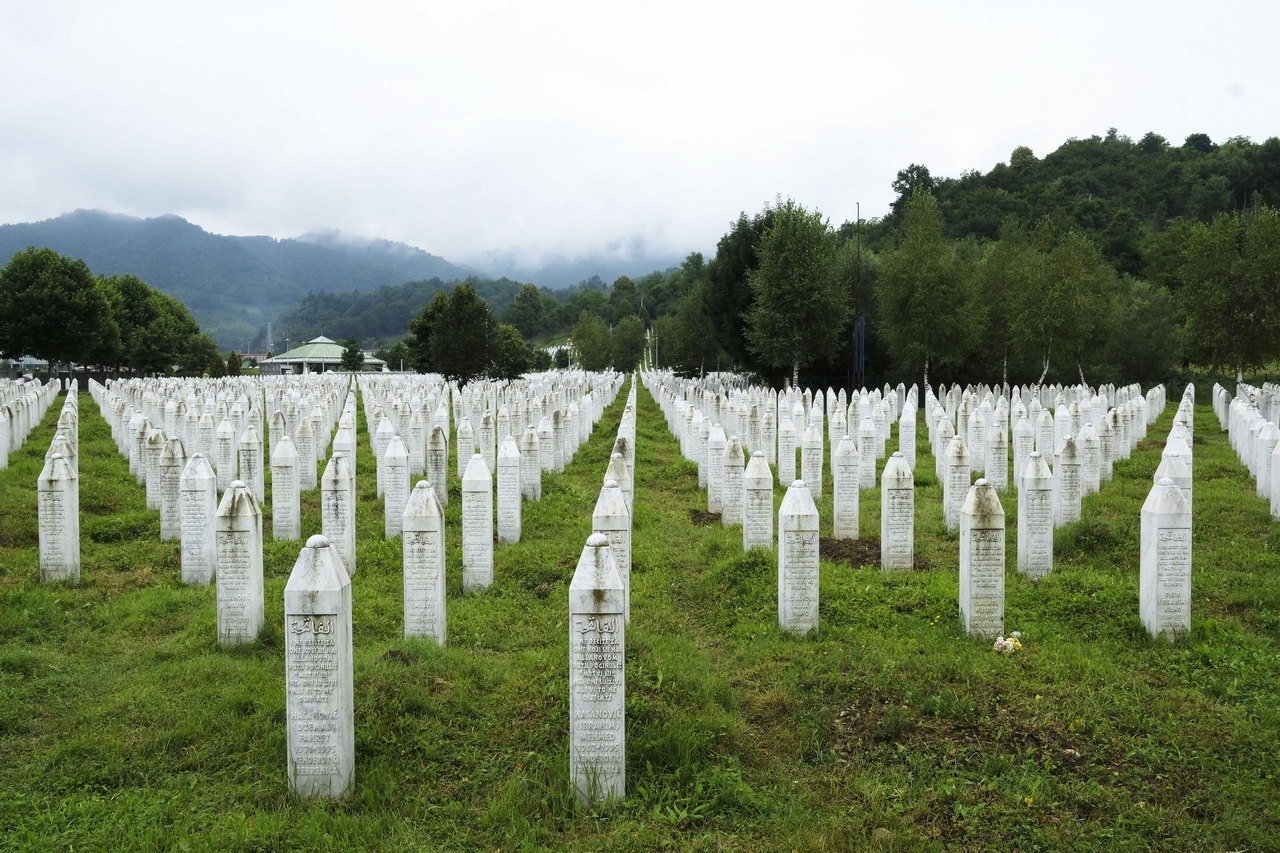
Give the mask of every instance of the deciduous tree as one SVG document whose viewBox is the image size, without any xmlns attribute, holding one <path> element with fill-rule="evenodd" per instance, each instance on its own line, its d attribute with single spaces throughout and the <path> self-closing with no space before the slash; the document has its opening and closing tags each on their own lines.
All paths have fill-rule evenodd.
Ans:
<svg viewBox="0 0 1280 853">
<path fill-rule="evenodd" d="M 761 365 L 776 370 L 789 369 L 792 383 L 798 383 L 799 368 L 830 356 L 848 319 L 845 292 L 839 273 L 840 242 L 826 220 L 818 211 L 809 211 L 791 199 L 777 206 L 773 224 L 765 231 L 759 244 L 759 265 L 747 275 L 754 299 L 745 316 L 745 335 L 749 351 Z"/>
</svg>

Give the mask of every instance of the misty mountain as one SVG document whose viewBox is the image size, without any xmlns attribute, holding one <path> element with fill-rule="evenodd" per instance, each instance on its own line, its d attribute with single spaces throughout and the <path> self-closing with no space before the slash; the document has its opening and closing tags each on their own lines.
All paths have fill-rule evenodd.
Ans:
<svg viewBox="0 0 1280 853">
<path fill-rule="evenodd" d="M 132 272 L 152 286 L 186 304 L 201 327 L 226 348 L 244 349 L 262 327 L 298 305 L 309 292 L 370 292 L 382 286 L 437 277 L 447 281 L 464 278 L 473 272 L 414 247 L 383 240 L 356 240 L 334 232 L 312 233 L 296 239 L 214 235 L 176 215 L 144 219 L 92 210 L 79 210 L 43 222 L 0 225 L 0 264 L 27 246 L 49 247 L 66 256 L 83 259 L 95 274 L 116 275 Z"/>
<path fill-rule="evenodd" d="M 514 252 L 488 252 L 470 261 L 469 265 L 481 273 L 496 278 L 503 277 L 532 283 L 555 290 L 563 289 L 597 277 L 609 284 L 624 275 L 634 278 L 679 266 L 686 256 L 668 251 L 652 250 L 640 241 L 632 241 L 623 248 L 610 246 L 603 252 L 586 256 L 572 257 L 549 255 L 535 261 L 526 259 Z"/>
</svg>

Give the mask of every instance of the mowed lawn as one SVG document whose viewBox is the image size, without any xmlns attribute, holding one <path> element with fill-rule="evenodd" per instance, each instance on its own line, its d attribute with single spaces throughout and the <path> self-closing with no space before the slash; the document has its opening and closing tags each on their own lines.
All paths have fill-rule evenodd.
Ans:
<svg viewBox="0 0 1280 853">
<path fill-rule="evenodd" d="M 1007 523 L 1006 628 L 1022 632 L 1023 650 L 1007 657 L 963 633 L 957 614 L 958 536 L 946 534 L 926 429 L 917 430 L 916 571 L 881 572 L 869 558 L 822 562 L 820 628 L 804 638 L 778 631 L 776 551 L 742 552 L 740 528 L 705 523 L 706 497 L 647 390 L 638 391 L 631 625 L 627 633 L 627 797 L 590 810 L 576 805 L 568 781 L 568 583 L 587 535 L 629 384 L 563 474 L 544 474 L 542 502 L 524 504 L 523 541 L 495 548 L 495 585 L 484 593 L 462 596 L 458 481 L 450 464 L 448 646 L 404 639 L 400 541 L 384 540 L 366 424 L 359 426 L 358 571 L 354 578 L 356 784 L 345 802 L 302 802 L 290 794 L 286 778 L 283 587 L 303 541 L 271 542 L 269 507 L 264 508 L 267 627 L 258 644 L 231 652 L 217 648 L 215 589 L 181 584 L 178 542 L 159 542 L 159 513 L 148 508 L 91 397 L 80 394 L 82 581 L 77 585 L 39 583 L 35 486 L 62 399 L 0 474 L 0 849 L 27 850 L 1076 850 L 1270 850 L 1280 837 L 1280 531 L 1207 405 L 1196 406 L 1192 633 L 1175 645 L 1149 638 L 1139 622 L 1139 519 L 1181 389 L 1135 452 L 1084 506 L 1082 520 L 1057 531 L 1054 572 L 1037 583 L 1017 575 L 1015 492 L 1002 494 Z M 861 532 L 867 541 L 879 535 L 879 489 L 861 492 Z M 303 538 L 320 530 L 318 491 L 303 495 Z M 831 535 L 830 469 L 820 508 L 823 536 Z"/>
</svg>

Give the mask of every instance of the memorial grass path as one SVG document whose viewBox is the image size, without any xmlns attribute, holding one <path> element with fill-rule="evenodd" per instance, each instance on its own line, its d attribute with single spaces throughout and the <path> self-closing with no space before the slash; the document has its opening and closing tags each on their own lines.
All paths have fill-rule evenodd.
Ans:
<svg viewBox="0 0 1280 853">
<path fill-rule="evenodd" d="M 741 528 L 693 524 L 707 500 L 646 390 L 638 395 L 630 624 L 627 630 L 626 798 L 588 810 L 577 805 L 569 786 L 568 584 L 585 543 L 626 394 L 625 388 L 563 474 L 543 473 L 541 501 L 524 503 L 520 543 L 495 547 L 493 587 L 462 595 L 460 482 L 451 463 L 447 524 L 448 646 L 403 637 L 402 541 L 385 537 L 368 436 L 358 418 L 358 572 L 354 577 L 355 793 L 342 803 L 306 803 L 289 794 L 286 773 L 283 585 L 305 539 L 320 532 L 318 488 L 301 495 L 302 540 L 265 543 L 266 626 L 258 643 L 225 651 L 217 646 L 215 587 L 182 584 L 179 543 L 159 541 L 159 523 L 88 395 L 80 397 L 82 581 L 78 586 L 39 583 L 36 481 L 58 411 L 57 405 L 0 474 L 0 849 L 241 850 L 574 850 L 1269 849 L 1280 835 L 1280 532 L 1206 406 L 1197 407 L 1192 631 L 1176 645 L 1148 638 L 1139 618 L 1139 514 L 1159 461 L 1160 445 L 1145 441 L 1055 537 L 1053 571 L 1037 583 L 1016 572 L 1016 498 L 1002 494 L 1007 520 L 1005 627 L 1023 633 L 1023 652 L 1003 657 L 962 630 L 957 610 L 958 536 L 946 532 L 925 429 L 917 443 L 915 571 L 888 571 L 821 560 L 819 630 L 798 638 L 778 630 L 776 551 L 743 551 Z M 880 528 L 878 487 L 859 496 L 863 540 Z M 831 533 L 831 473 L 818 506 L 823 537 Z M 1150 433 L 1166 434 L 1174 406 Z"/>
</svg>

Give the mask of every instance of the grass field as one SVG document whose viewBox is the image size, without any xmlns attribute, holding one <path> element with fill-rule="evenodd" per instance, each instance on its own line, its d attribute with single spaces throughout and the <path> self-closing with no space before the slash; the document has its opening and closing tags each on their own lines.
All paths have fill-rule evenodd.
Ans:
<svg viewBox="0 0 1280 853">
<path fill-rule="evenodd" d="M 1139 516 L 1175 406 L 1084 508 L 1083 520 L 1057 532 L 1054 573 L 1035 584 L 1015 572 L 1016 499 L 1007 492 L 1006 628 L 1023 632 L 1023 651 L 1003 657 L 961 631 L 957 613 L 958 537 L 946 533 L 924 430 L 919 431 L 916 534 L 923 570 L 898 573 L 823 560 L 819 632 L 799 639 L 778 631 L 776 552 L 741 552 L 741 529 L 691 523 L 706 501 L 650 395 L 639 389 L 631 621 L 627 636 L 627 798 L 590 810 L 578 806 L 569 792 L 567 585 L 586 538 L 627 388 L 564 474 L 544 474 L 542 502 L 524 505 L 523 542 L 495 550 L 495 585 L 483 594 L 461 596 L 458 480 L 450 483 L 448 647 L 403 639 L 400 540 L 384 541 L 367 434 L 360 426 L 358 572 L 354 578 L 356 785 L 343 803 L 303 803 L 289 794 L 285 773 L 283 586 L 303 542 L 266 542 L 267 626 L 259 644 L 231 652 L 216 647 L 214 589 L 183 586 L 177 542 L 159 542 L 159 526 L 89 396 L 81 395 L 82 583 L 39 584 L 35 484 L 59 404 L 0 473 L 0 849 L 27 850 L 1019 850 L 1275 850 L 1280 843 L 1280 533 L 1206 405 L 1196 408 L 1193 631 L 1176 646 L 1148 638 L 1138 619 Z M 861 494 L 861 530 L 878 534 L 878 490 Z M 303 538 L 319 531 L 318 491 L 303 496 Z M 830 487 L 818 507 L 830 531 Z"/>
</svg>

